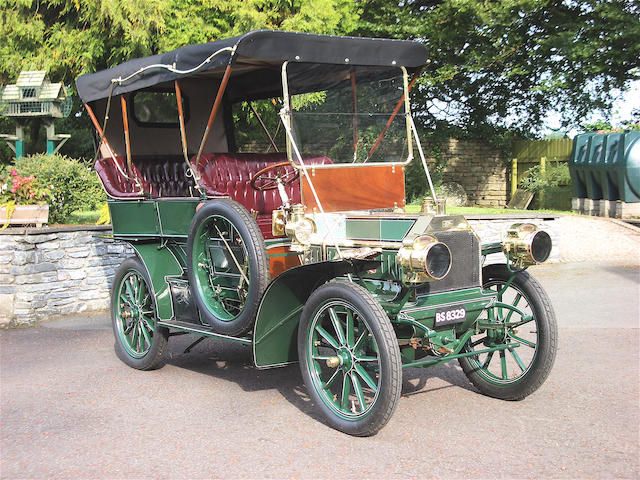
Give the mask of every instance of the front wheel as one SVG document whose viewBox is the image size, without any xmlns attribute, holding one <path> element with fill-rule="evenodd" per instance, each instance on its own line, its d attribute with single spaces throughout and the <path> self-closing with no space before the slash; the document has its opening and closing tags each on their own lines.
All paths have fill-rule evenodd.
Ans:
<svg viewBox="0 0 640 480">
<path fill-rule="evenodd" d="M 492 327 L 481 330 L 479 334 L 472 337 L 465 347 L 466 353 L 496 347 L 502 349 L 486 353 L 460 358 L 459 362 L 464 372 L 471 382 L 485 395 L 506 400 L 521 400 L 538 389 L 549 375 L 555 359 L 558 340 L 556 318 L 548 296 L 539 283 L 526 272 L 518 272 L 509 283 L 513 274 L 505 265 L 489 265 L 483 269 L 483 288 L 495 294 L 497 303 L 478 321 Z"/>
<path fill-rule="evenodd" d="M 167 343 L 168 329 L 158 326 L 156 312 L 155 300 L 151 287 L 151 282 L 142 261 L 137 258 L 131 258 L 126 260 L 121 264 L 114 277 L 111 295 L 111 308 L 112 324 L 115 337 L 115 350 L 117 355 L 123 362 L 132 367 L 141 370 L 150 370 L 160 367 L 163 363 L 163 358 Z"/>
<path fill-rule="evenodd" d="M 388 317 L 380 305 L 366 289 L 352 283 L 332 282 L 319 287 L 309 298 L 302 313 L 298 334 L 298 348 L 301 371 L 310 396 L 333 428 L 355 436 L 370 436 L 378 432 L 390 419 L 401 393 L 402 377 L 401 361 L 396 337 Z"/>
</svg>

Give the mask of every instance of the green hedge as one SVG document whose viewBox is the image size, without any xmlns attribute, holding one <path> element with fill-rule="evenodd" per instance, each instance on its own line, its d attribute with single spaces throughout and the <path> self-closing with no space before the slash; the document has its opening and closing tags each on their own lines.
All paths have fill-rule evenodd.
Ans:
<svg viewBox="0 0 640 480">
<path fill-rule="evenodd" d="M 95 172 L 81 161 L 60 155 L 38 154 L 16 160 L 15 167 L 21 175 L 34 175 L 41 186 L 52 186 L 52 198 L 49 203 L 49 223 L 64 223 L 72 212 L 78 210 L 95 210 L 106 198 Z"/>
</svg>

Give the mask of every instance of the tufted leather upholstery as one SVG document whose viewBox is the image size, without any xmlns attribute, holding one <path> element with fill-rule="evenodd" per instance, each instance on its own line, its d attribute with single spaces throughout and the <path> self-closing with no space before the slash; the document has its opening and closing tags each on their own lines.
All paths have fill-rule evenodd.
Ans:
<svg viewBox="0 0 640 480">
<path fill-rule="evenodd" d="M 259 214 L 271 214 L 272 210 L 277 209 L 282 203 L 277 189 L 259 192 L 250 186 L 250 179 L 260 170 L 272 164 L 287 161 L 286 155 L 282 153 L 266 154 L 239 154 L 217 153 L 202 155 L 198 169 L 201 176 L 201 183 L 209 195 L 226 195 L 242 204 L 250 211 L 255 211 Z M 284 187 L 292 203 L 299 203 L 301 199 L 299 179 Z M 306 165 L 312 165 L 332 163 L 327 157 L 311 157 L 303 159 Z M 292 170 L 292 167 L 285 167 Z"/>
<path fill-rule="evenodd" d="M 137 186 L 135 181 L 122 175 L 115 166 L 113 159 L 109 158 L 98 159 L 95 164 L 95 168 L 108 194 L 116 198 L 138 198 L 143 196 L 164 197 L 192 196 L 190 186 L 195 193 L 193 180 L 186 175 L 186 166 L 182 157 L 174 156 L 153 156 L 151 157 L 138 157 L 133 160 L 132 165 L 135 174 L 142 184 L 143 192 Z M 126 161 L 124 157 L 119 156 L 115 158 L 123 172 L 127 172 Z"/>
<path fill-rule="evenodd" d="M 269 165 L 287 160 L 285 153 L 261 154 L 215 153 L 202 155 L 198 168 L 202 184 L 208 196 L 227 196 L 243 205 L 250 211 L 256 212 L 258 225 L 265 238 L 273 238 L 271 231 L 271 212 L 281 206 L 281 200 L 277 189 L 260 192 L 250 187 L 250 179 L 259 171 Z M 114 198 L 166 197 L 189 196 L 196 192 L 193 180 L 185 174 L 187 170 L 183 157 L 178 156 L 142 156 L 133 159 L 133 169 L 143 185 L 143 192 L 137 187 L 134 181 L 123 176 L 116 168 L 112 158 L 97 159 L 95 166 L 96 170 L 108 194 Z M 301 202 L 300 181 L 299 179 L 285 187 L 291 203 Z M 328 157 L 318 156 L 304 158 L 305 165 L 315 165 L 332 163 Z M 121 169 L 126 172 L 126 161 L 124 157 L 115 157 Z"/>
<path fill-rule="evenodd" d="M 153 197 L 182 197 L 197 196 L 198 192 L 195 188 L 195 183 L 191 177 L 187 175 L 188 168 L 182 156 L 152 156 L 150 157 L 139 157 L 133 161 L 142 176 L 150 185 Z"/>
</svg>

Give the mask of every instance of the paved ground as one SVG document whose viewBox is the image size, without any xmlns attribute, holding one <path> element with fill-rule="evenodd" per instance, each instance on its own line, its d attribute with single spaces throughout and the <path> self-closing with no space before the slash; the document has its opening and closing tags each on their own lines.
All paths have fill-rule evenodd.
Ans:
<svg viewBox="0 0 640 480">
<path fill-rule="evenodd" d="M 639 478 L 639 463 L 639 268 L 594 264 L 569 264 L 538 267 L 533 271 L 549 291 L 557 310 L 560 327 L 560 346 L 554 370 L 540 391 L 521 402 L 501 402 L 476 393 L 455 363 L 429 370 L 406 370 L 402 398 L 392 421 L 375 438 L 352 438 L 332 430 L 319 421 L 303 387 L 297 367 L 265 371 L 252 369 L 249 348 L 207 339 L 188 355 L 180 353 L 192 338 L 173 338 L 167 366 L 154 372 L 140 372 L 126 367 L 113 355 L 113 338 L 105 315 L 53 321 L 40 328 L 0 332 L 1 360 L 1 478 L 261 478 L 355 478 L 427 477 L 434 478 Z"/>
<path fill-rule="evenodd" d="M 640 263 L 639 234 L 605 221 L 593 223 L 580 218 L 566 221 L 561 249 L 574 260 L 599 260 L 591 263 L 570 263 L 537 267 L 530 269 L 549 292 L 558 314 L 560 339 L 557 361 L 549 378 L 540 390 L 522 402 L 501 402 L 476 393 L 456 363 L 427 370 L 406 370 L 402 398 L 392 420 L 376 437 L 364 439 L 349 437 L 324 426 L 308 400 L 297 366 L 261 372 L 252 368 L 249 348 L 208 339 L 187 355 L 181 353 L 194 337 L 172 338 L 167 366 L 154 372 L 140 372 L 127 367 L 114 357 L 112 332 L 105 314 L 51 321 L 39 328 L 0 331 L 0 477 L 4 479 L 41 478 L 335 478 L 638 478 L 640 474 L 639 391 Z"/>
</svg>

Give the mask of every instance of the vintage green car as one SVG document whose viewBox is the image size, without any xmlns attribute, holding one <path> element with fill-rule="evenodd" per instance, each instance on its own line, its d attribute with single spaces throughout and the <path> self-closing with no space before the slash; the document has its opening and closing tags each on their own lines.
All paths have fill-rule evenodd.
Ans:
<svg viewBox="0 0 640 480">
<path fill-rule="evenodd" d="M 556 318 L 546 293 L 524 269 L 547 259 L 552 247 L 549 235 L 531 224 L 513 224 L 500 243 L 482 245 L 463 216 L 445 214 L 435 193 L 412 115 L 409 91 L 428 60 L 424 46 L 418 42 L 329 36 L 273 31 L 256 31 L 234 38 L 185 47 L 77 78 L 77 88 L 95 128 L 97 149 L 95 167 L 109 199 L 114 238 L 130 243 L 137 256 L 122 263 L 113 280 L 111 307 L 117 354 L 129 366 L 144 370 L 161 367 L 169 336 L 186 332 L 250 345 L 258 369 L 298 363 L 311 398 L 330 426 L 352 435 L 373 435 L 389 421 L 401 394 L 402 368 L 434 366 L 457 358 L 466 376 L 481 393 L 506 400 L 520 400 L 542 385 L 553 365 L 557 344 Z M 405 168 L 418 152 L 434 202 L 420 213 L 405 213 Z M 482 266 L 487 254 L 504 252 L 506 263 Z"/>
</svg>

